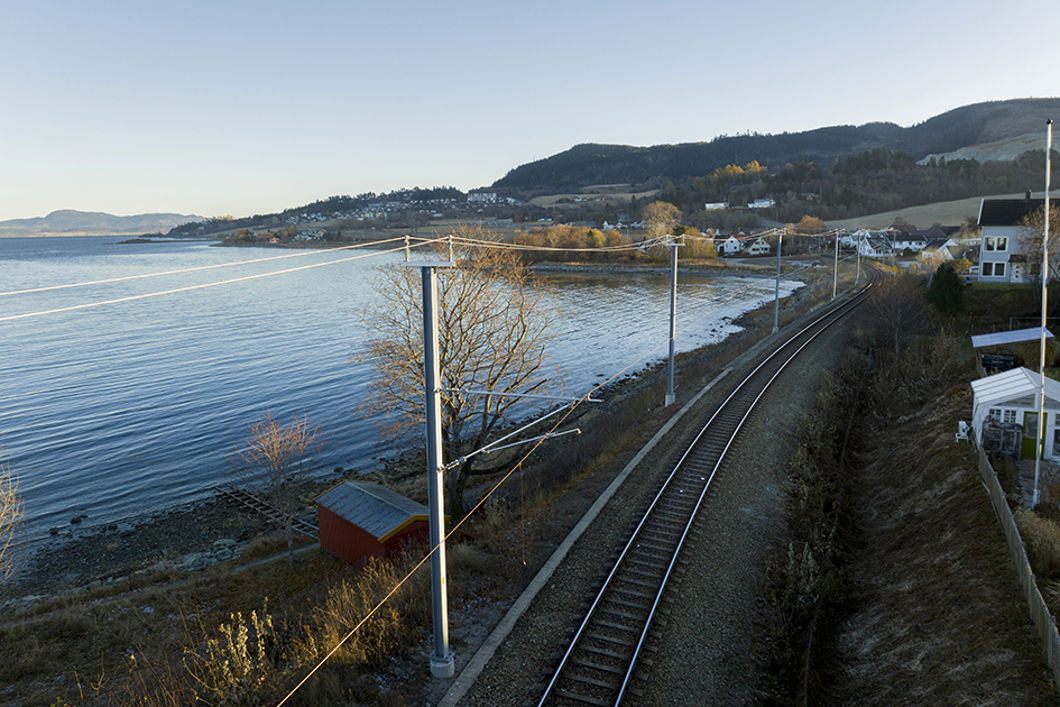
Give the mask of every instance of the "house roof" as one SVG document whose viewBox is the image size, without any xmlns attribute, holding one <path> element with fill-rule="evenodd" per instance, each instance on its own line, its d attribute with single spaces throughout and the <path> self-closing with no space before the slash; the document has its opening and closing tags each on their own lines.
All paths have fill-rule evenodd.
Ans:
<svg viewBox="0 0 1060 707">
<path fill-rule="evenodd" d="M 1024 217 L 1036 210 L 1043 210 L 1044 204 L 1044 198 L 1025 198 L 1021 199 L 982 199 L 978 221 L 978 226 L 1017 226 Z M 1052 201 L 1058 197 L 1050 197 Z"/>
<path fill-rule="evenodd" d="M 326 492 L 316 499 L 316 503 L 372 534 L 380 541 L 384 541 L 414 520 L 428 520 L 428 511 L 427 507 L 380 485 L 366 482 L 346 481 Z"/>
<path fill-rule="evenodd" d="M 973 348 L 981 348 L 1000 345 L 1019 343 L 1039 339 L 1041 335 L 1041 327 L 1035 327 L 1022 329 L 971 336 Z M 1053 335 L 1047 328 L 1046 333 L 1047 338 L 1053 338 Z"/>
<path fill-rule="evenodd" d="M 1040 385 L 1040 375 L 1024 367 L 1020 367 L 980 379 L 971 382 L 976 406 L 990 405 L 1038 394 Z M 1060 399 L 1060 382 L 1048 377 L 1045 380 L 1045 394 L 1055 405 Z"/>
</svg>

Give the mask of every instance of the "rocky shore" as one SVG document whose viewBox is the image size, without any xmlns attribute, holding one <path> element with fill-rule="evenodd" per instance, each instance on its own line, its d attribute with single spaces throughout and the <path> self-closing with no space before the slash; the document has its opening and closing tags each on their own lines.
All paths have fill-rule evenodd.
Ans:
<svg viewBox="0 0 1060 707">
<path fill-rule="evenodd" d="M 131 519 L 122 523 L 98 526 L 82 535 L 50 541 L 34 551 L 23 550 L 18 573 L 5 588 L 4 598 L 9 608 L 23 608 L 36 601 L 78 589 L 89 589 L 149 575 L 198 571 L 236 557 L 253 541 L 269 532 L 268 522 L 228 499 L 219 496 L 212 499 Z"/>
<path fill-rule="evenodd" d="M 0 590 L 0 613 L 26 608 L 36 602 L 72 591 L 90 589 L 153 576 L 178 578 L 187 573 L 205 570 L 217 564 L 239 558 L 255 542 L 259 543 L 275 530 L 267 520 L 226 497 L 220 496 L 175 508 L 162 510 L 124 521 L 61 534 L 23 553 L 18 573 Z M 411 483 L 419 467 L 409 470 L 410 459 L 400 459 L 387 462 L 373 480 L 383 481 L 383 476 L 399 486 Z M 802 310 L 814 287 L 801 287 L 785 300 L 784 309 Z M 307 490 L 306 517 L 315 522 L 311 498 L 336 480 L 329 476 L 329 480 L 316 481 Z M 617 269 L 615 265 L 599 264 L 566 266 L 555 264 L 556 269 L 567 267 L 573 272 Z M 623 388 L 638 385 L 638 375 L 614 384 Z M 748 326 L 756 314 L 748 313 L 734 323 Z M 724 274 L 749 274 L 747 269 Z M 722 272 L 723 268 L 710 268 L 711 272 Z M 811 281 L 804 273 L 798 278 Z"/>
</svg>

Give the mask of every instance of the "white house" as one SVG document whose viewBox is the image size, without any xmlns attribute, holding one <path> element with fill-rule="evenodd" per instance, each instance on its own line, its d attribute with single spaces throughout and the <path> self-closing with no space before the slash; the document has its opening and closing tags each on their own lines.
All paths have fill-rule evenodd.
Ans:
<svg viewBox="0 0 1060 707">
<path fill-rule="evenodd" d="M 729 206 L 728 202 L 707 202 L 704 206 L 704 210 L 726 210 Z"/>
<path fill-rule="evenodd" d="M 927 246 L 927 239 L 923 236 L 906 233 L 900 231 L 895 234 L 892 244 L 892 246 L 896 252 L 903 253 L 908 250 L 914 254 L 918 253 Z"/>
<path fill-rule="evenodd" d="M 1024 199 L 983 199 L 981 204 L 977 223 L 981 229 L 979 282 L 1018 283 L 1033 282 L 1037 277 L 1038 266 L 1028 267 L 1027 257 L 1024 252 L 1026 233 L 1021 221 L 1034 211 L 1044 211 L 1044 199 L 1033 199 L 1028 191 Z"/>
<path fill-rule="evenodd" d="M 745 248 L 745 252 L 749 255 L 754 256 L 765 255 L 771 253 L 771 247 L 767 241 L 764 238 L 758 237 Z"/>
<path fill-rule="evenodd" d="M 747 208 L 753 209 L 770 208 L 775 207 L 776 203 L 773 198 L 758 198 L 748 204 Z"/>
<path fill-rule="evenodd" d="M 839 237 L 839 243 L 840 247 L 853 249 L 858 247 L 858 243 L 863 236 L 869 232 L 863 229 L 851 233 L 849 232 L 843 232 Z"/>
<path fill-rule="evenodd" d="M 1026 368 L 1021 367 L 972 381 L 973 395 L 972 429 L 977 443 L 982 447 L 1018 452 L 1023 457 L 1034 458 L 1038 424 L 1038 397 L 1040 382 L 1039 374 Z M 1060 382 L 1046 377 L 1045 382 L 1045 428 L 1043 458 L 1056 458 L 1060 451 L 1060 427 L 1057 423 L 1060 416 Z"/>
<path fill-rule="evenodd" d="M 719 253 L 726 256 L 733 256 L 739 254 L 742 249 L 742 244 L 736 235 L 731 235 L 727 238 L 723 239 L 719 239 L 715 241 Z"/>
<path fill-rule="evenodd" d="M 858 247 L 858 251 L 862 257 L 878 258 L 888 257 L 894 253 L 890 243 L 886 238 L 878 235 L 871 235 L 873 236 L 861 238 Z M 880 232 L 869 232 L 875 234 Z"/>
</svg>

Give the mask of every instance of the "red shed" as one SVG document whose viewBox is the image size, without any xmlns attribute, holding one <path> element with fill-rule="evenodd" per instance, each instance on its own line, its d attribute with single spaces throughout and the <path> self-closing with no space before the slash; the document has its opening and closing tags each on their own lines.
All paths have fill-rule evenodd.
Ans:
<svg viewBox="0 0 1060 707">
<path fill-rule="evenodd" d="M 345 481 L 316 499 L 320 542 L 321 548 L 341 559 L 356 564 L 363 564 L 369 556 L 383 557 L 413 539 L 429 538 L 428 508 L 380 485 L 366 482 Z"/>
</svg>

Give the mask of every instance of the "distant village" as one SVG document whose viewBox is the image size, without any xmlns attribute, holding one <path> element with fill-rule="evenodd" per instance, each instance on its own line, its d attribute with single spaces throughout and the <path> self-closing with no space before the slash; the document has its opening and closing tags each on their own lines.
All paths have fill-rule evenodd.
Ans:
<svg viewBox="0 0 1060 707">
<path fill-rule="evenodd" d="M 252 244 L 308 243 L 343 240 L 345 229 L 423 228 L 440 219 L 476 221 L 486 227 L 531 229 L 556 225 L 557 212 L 491 191 L 462 192 L 444 188 L 429 190 L 404 190 L 380 196 L 336 197 L 276 214 L 238 219 L 216 219 L 177 227 L 169 235 L 205 236 L 223 229 L 236 235 L 227 237 L 230 242 Z M 1023 199 L 983 199 L 976 222 L 977 230 L 960 225 L 937 225 L 924 229 L 900 222 L 883 229 L 829 229 L 823 233 L 783 239 L 782 254 L 823 253 L 837 247 L 847 254 L 854 253 L 866 258 L 890 260 L 894 266 L 930 272 L 943 262 L 953 262 L 963 279 L 997 283 L 1018 283 L 1036 280 L 1039 269 L 1022 224 L 1027 215 L 1042 208 L 1043 199 L 1032 198 L 1028 192 Z M 765 258 L 775 254 L 778 239 L 768 231 L 740 230 L 725 233 L 710 228 L 701 235 L 712 238 L 719 256 L 726 258 Z M 563 220 L 563 225 L 620 231 L 627 239 L 636 240 L 646 225 L 617 211 L 611 203 L 611 220 Z M 724 202 L 703 204 L 705 211 L 758 210 L 774 208 L 776 201 L 766 196 L 737 207 Z M 604 197 L 565 197 L 561 202 L 585 201 L 606 204 Z M 816 194 L 799 194 L 800 199 L 812 202 Z"/>
</svg>

